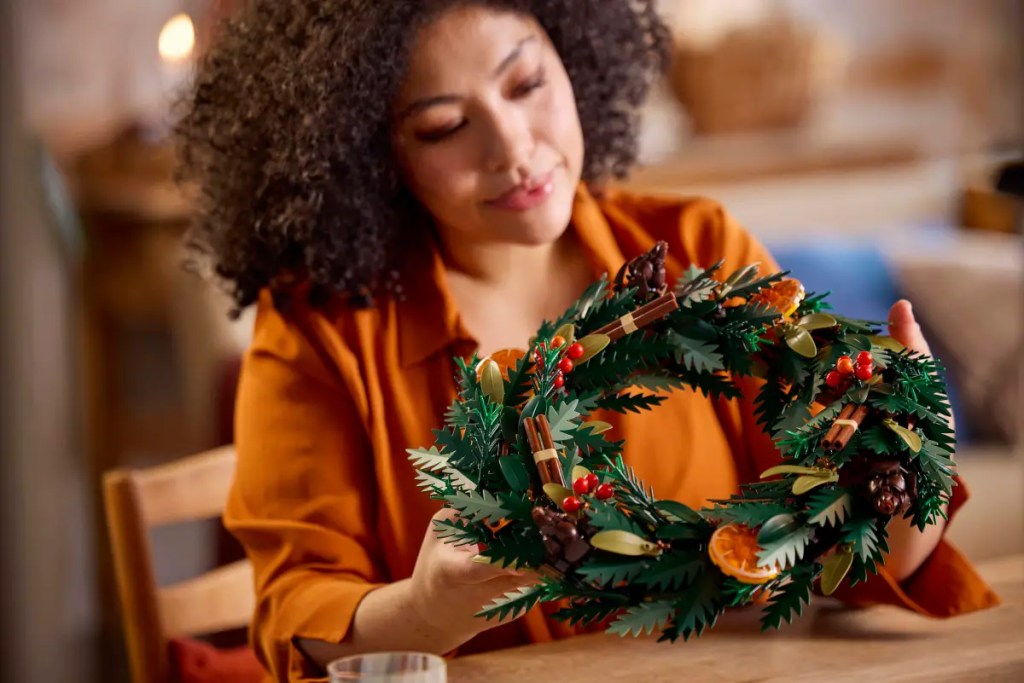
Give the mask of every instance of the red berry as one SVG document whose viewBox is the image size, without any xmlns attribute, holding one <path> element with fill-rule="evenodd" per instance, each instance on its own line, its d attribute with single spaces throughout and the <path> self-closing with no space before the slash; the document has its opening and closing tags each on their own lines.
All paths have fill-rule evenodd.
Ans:
<svg viewBox="0 0 1024 683">
<path fill-rule="evenodd" d="M 584 347 L 580 343 L 576 342 L 569 346 L 567 352 L 569 357 L 574 360 L 578 360 L 583 356 L 585 352 Z"/>
<path fill-rule="evenodd" d="M 567 341 L 561 335 L 557 335 L 552 338 L 551 343 L 551 348 L 559 348 L 563 346 Z"/>
<path fill-rule="evenodd" d="M 841 375 L 836 371 L 833 370 L 827 373 L 825 380 L 828 386 L 834 389 L 838 389 L 841 385 L 843 380 Z"/>
<path fill-rule="evenodd" d="M 577 512 L 583 505 L 580 499 L 574 496 L 570 496 L 563 499 L 561 506 L 564 511 L 570 513 Z"/>
<path fill-rule="evenodd" d="M 554 379 L 553 384 L 555 388 L 563 388 L 565 381 L 563 373 L 560 370 L 556 375 Z"/>
<path fill-rule="evenodd" d="M 836 367 L 839 373 L 846 375 L 852 375 L 854 372 L 854 364 L 852 358 L 846 354 L 838 358 Z"/>
<path fill-rule="evenodd" d="M 862 365 L 858 365 L 855 371 L 855 375 L 858 380 L 862 381 L 866 381 L 870 380 L 873 375 L 873 370 L 870 366 Z"/>
<path fill-rule="evenodd" d="M 559 362 L 558 366 L 561 371 L 566 374 L 570 373 L 574 369 L 575 365 L 573 361 L 567 357 L 563 357 Z"/>
<path fill-rule="evenodd" d="M 591 492 L 591 487 L 587 477 L 578 477 L 573 483 L 573 491 L 578 495 L 585 495 Z"/>
<path fill-rule="evenodd" d="M 600 482 L 598 476 L 595 474 L 591 473 L 586 475 L 586 479 L 589 491 L 594 491 L 599 486 Z"/>
<path fill-rule="evenodd" d="M 596 497 L 600 500 L 606 500 L 610 498 L 614 495 L 614 491 L 612 485 L 607 483 L 599 485 L 596 490 Z"/>
<path fill-rule="evenodd" d="M 857 355 L 856 362 L 857 366 L 862 366 L 871 367 L 873 364 L 873 358 L 872 354 L 868 351 L 862 351 Z"/>
</svg>

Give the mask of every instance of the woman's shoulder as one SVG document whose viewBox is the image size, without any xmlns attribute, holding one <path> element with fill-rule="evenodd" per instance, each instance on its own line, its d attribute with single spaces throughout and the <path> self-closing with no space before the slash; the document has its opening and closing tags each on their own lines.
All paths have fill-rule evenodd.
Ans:
<svg viewBox="0 0 1024 683">
<path fill-rule="evenodd" d="M 722 260 L 724 273 L 757 261 L 771 268 L 777 268 L 774 260 L 758 239 L 750 232 L 718 201 L 704 196 L 680 196 L 649 194 L 618 188 L 603 191 L 597 198 L 603 212 L 617 231 L 630 233 L 633 238 L 648 242 L 661 240 L 668 243 L 670 253 L 685 267 L 691 264 L 705 267 Z"/>
<path fill-rule="evenodd" d="M 267 287 L 261 290 L 256 306 L 252 339 L 249 349 L 249 355 L 272 356 L 291 365 L 299 371 L 333 381 L 341 378 L 346 367 L 352 367 L 356 361 L 356 345 L 359 337 L 358 328 L 366 325 L 369 314 L 332 299 L 320 300 L 310 296 L 310 286 L 304 283 L 273 291 Z"/>
</svg>

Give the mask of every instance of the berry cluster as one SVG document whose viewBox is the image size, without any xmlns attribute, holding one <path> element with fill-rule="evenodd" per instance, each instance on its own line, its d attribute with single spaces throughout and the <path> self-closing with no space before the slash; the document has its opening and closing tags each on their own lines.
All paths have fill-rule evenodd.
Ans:
<svg viewBox="0 0 1024 683">
<path fill-rule="evenodd" d="M 592 494 L 599 500 L 608 500 L 615 494 L 612 485 L 608 483 L 600 483 L 597 474 L 590 473 L 585 476 L 578 477 L 573 483 L 573 491 L 575 495 L 566 497 L 561 504 L 562 509 L 570 513 L 574 513 L 585 507 L 585 502 L 581 497 Z"/>
<path fill-rule="evenodd" d="M 554 386 L 561 389 L 565 383 L 565 376 L 573 371 L 575 367 L 575 361 L 583 357 L 585 351 L 583 346 L 578 342 L 574 342 L 567 347 L 558 363 L 558 370 L 554 379 Z M 535 361 L 538 367 L 544 369 L 544 351 L 546 347 L 544 342 L 540 342 L 535 350 Z M 564 337 L 557 335 L 551 339 L 551 348 L 558 349 L 566 346 L 566 341 Z"/>
<path fill-rule="evenodd" d="M 869 381 L 874 376 L 874 359 L 871 353 L 867 351 L 862 351 L 857 356 L 856 361 L 849 355 L 840 356 L 837 361 L 835 369 L 828 372 L 825 378 L 825 382 L 830 388 L 842 391 L 846 391 L 854 381 L 863 382 Z"/>
</svg>

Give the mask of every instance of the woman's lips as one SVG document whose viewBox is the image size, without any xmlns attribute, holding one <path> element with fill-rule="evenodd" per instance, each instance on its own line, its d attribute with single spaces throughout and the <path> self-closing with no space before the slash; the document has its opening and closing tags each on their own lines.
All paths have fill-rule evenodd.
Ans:
<svg viewBox="0 0 1024 683">
<path fill-rule="evenodd" d="M 525 211 L 535 208 L 547 200 L 553 192 L 554 188 L 554 171 L 533 179 L 515 188 L 498 198 L 488 202 L 488 204 L 497 208 L 514 211 Z"/>
</svg>

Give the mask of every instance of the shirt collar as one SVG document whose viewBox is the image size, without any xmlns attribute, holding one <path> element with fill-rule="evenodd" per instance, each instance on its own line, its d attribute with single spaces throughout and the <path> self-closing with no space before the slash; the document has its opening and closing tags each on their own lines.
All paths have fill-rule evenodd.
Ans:
<svg viewBox="0 0 1024 683">
<path fill-rule="evenodd" d="M 470 355 L 477 345 L 462 324 L 456 304 L 448 285 L 447 272 L 435 237 L 424 230 L 423 238 L 408 248 L 404 284 L 405 298 L 397 303 L 397 311 L 400 359 L 403 369 L 415 365 L 443 349 L 452 346 L 459 355 Z M 626 260 L 614 237 L 612 228 L 599 203 L 584 185 L 580 184 L 575 197 L 570 229 L 575 229 L 596 278 L 606 272 L 611 279 Z"/>
</svg>

